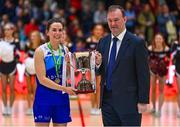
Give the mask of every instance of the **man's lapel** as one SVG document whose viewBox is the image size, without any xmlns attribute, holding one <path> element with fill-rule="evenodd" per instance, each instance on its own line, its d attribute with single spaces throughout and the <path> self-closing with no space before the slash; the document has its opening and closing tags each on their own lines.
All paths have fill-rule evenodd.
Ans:
<svg viewBox="0 0 180 127">
<path fill-rule="evenodd" d="M 120 60 L 120 58 L 122 58 L 125 52 L 125 51 L 129 44 L 129 40 L 128 42 L 129 38 L 129 34 L 130 33 L 126 32 L 121 44 L 119 51 L 118 50 L 118 55 L 116 59 L 115 64 L 113 68 L 114 70 L 118 64 Z"/>
<path fill-rule="evenodd" d="M 106 71 L 108 63 L 109 53 L 110 46 L 111 42 L 111 33 L 107 38 L 106 42 L 105 43 L 105 50 L 104 48 L 105 52 L 105 71 Z"/>
</svg>

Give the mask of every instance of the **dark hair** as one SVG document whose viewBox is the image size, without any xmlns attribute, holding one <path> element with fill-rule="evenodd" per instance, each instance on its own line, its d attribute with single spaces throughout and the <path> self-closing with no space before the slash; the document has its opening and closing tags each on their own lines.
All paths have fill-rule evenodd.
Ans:
<svg viewBox="0 0 180 127">
<path fill-rule="evenodd" d="M 58 18 L 53 18 L 49 20 L 48 21 L 46 26 L 46 30 L 50 30 L 49 29 L 51 25 L 51 24 L 56 23 L 61 23 L 64 28 L 64 25 L 62 21 Z"/>
<path fill-rule="evenodd" d="M 103 27 L 104 30 L 104 24 L 100 23 L 94 23 L 91 28 L 91 31 L 97 26 L 99 25 Z"/>
<path fill-rule="evenodd" d="M 118 9 L 122 12 L 122 16 L 125 16 L 125 11 L 123 7 L 119 5 L 112 5 L 108 7 L 108 13 L 116 10 L 117 9 Z"/>
<path fill-rule="evenodd" d="M 75 40 L 76 43 L 83 42 L 81 43 L 86 43 L 86 39 L 83 37 L 77 37 Z"/>
</svg>

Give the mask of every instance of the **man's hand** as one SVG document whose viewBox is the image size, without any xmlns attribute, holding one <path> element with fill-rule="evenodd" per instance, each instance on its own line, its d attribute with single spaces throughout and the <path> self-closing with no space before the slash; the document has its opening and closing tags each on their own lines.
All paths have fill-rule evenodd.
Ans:
<svg viewBox="0 0 180 127">
<path fill-rule="evenodd" d="M 95 58 L 96 64 L 98 67 L 102 62 L 102 55 L 97 51 L 95 52 L 96 56 L 96 60 Z"/>
<path fill-rule="evenodd" d="M 148 108 L 148 104 L 146 104 L 138 103 L 137 106 L 138 108 L 138 112 L 141 113 L 142 113 L 146 112 Z"/>
</svg>

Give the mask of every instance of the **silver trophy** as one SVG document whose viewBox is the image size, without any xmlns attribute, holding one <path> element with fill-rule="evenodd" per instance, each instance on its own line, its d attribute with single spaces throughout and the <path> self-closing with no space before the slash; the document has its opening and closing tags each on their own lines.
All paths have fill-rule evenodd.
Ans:
<svg viewBox="0 0 180 127">
<path fill-rule="evenodd" d="M 95 69 L 95 52 L 91 51 L 93 52 L 76 52 L 72 54 L 71 53 L 69 54 L 70 58 L 70 69 L 68 69 L 70 72 L 68 78 L 67 78 L 69 82 L 65 84 L 68 84 L 68 86 L 71 86 L 77 89 L 76 93 L 91 93 L 95 92 L 96 88 Z"/>
</svg>

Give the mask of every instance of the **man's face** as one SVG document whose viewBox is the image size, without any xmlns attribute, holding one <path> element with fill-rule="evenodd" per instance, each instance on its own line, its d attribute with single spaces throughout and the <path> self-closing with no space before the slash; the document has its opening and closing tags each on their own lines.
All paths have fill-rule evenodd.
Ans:
<svg viewBox="0 0 180 127">
<path fill-rule="evenodd" d="M 114 36 L 117 36 L 118 35 L 125 29 L 126 17 L 122 15 L 122 13 L 120 9 L 115 9 L 115 10 L 108 12 L 107 17 L 108 24 L 111 31 Z"/>
</svg>

